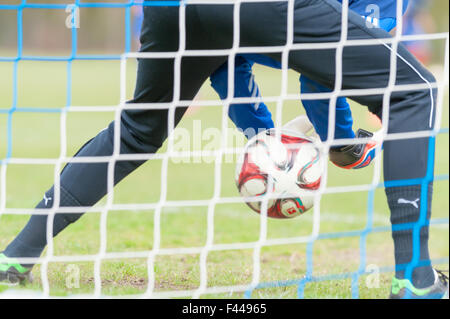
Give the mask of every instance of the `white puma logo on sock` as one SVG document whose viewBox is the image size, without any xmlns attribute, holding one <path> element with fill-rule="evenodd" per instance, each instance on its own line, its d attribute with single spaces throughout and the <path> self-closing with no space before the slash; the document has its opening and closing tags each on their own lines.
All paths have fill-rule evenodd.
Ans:
<svg viewBox="0 0 450 319">
<path fill-rule="evenodd" d="M 421 199 L 419 198 L 415 199 L 417 200 L 411 201 L 401 198 L 399 198 L 398 201 L 399 204 L 410 204 L 414 206 L 415 208 L 419 208 L 418 204 L 417 202 Z"/>
<path fill-rule="evenodd" d="M 47 198 L 45 193 L 43 198 L 45 202 L 45 206 L 47 206 L 48 202 L 49 201 L 53 199 L 51 197 Z"/>
</svg>

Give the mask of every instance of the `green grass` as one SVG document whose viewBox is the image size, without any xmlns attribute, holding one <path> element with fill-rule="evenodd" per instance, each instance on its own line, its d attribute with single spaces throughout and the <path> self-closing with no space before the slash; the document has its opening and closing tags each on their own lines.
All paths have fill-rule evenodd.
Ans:
<svg viewBox="0 0 450 319">
<path fill-rule="evenodd" d="M 18 106 L 59 108 L 66 105 L 66 64 L 53 62 L 19 62 Z M 57 158 L 60 153 L 60 115 L 56 113 L 14 113 L 12 117 L 13 157 L 28 158 Z M 77 61 L 73 64 L 72 105 L 81 106 L 117 105 L 119 101 L 119 62 Z M 133 211 L 109 211 L 106 222 L 107 234 L 106 249 L 108 253 L 146 252 L 152 249 L 154 244 L 154 210 Z M 160 249 L 205 246 L 207 238 L 207 207 L 162 208 L 160 226 Z M 368 192 L 325 194 L 320 203 L 321 218 L 320 233 L 359 231 L 366 227 L 367 220 Z M 6 183 L 6 208 L 32 209 L 53 182 L 54 167 L 50 165 L 21 165 L 11 164 L 7 166 Z M 209 200 L 214 194 L 214 163 L 170 163 L 168 167 L 167 200 Z M 260 217 L 243 204 L 217 204 L 214 209 L 214 244 L 252 243 L 260 238 Z M 126 297 L 144 293 L 147 289 L 148 275 L 146 258 L 126 258 L 122 259 L 104 260 L 101 264 L 102 295 Z M 317 240 L 314 244 L 313 257 L 313 276 L 321 276 L 357 271 L 360 264 L 360 236 Z M 195 254 L 157 255 L 154 262 L 155 276 L 155 292 L 194 290 L 200 285 L 200 254 Z M 207 258 L 208 287 L 251 284 L 253 273 L 253 249 L 211 251 Z M 262 247 L 260 257 L 260 281 L 282 281 L 302 278 L 306 271 L 306 243 Z M 54 256 L 96 255 L 100 249 L 100 210 L 95 208 L 61 234 L 54 240 Z M 94 262 L 51 262 L 48 267 L 50 294 L 54 296 L 66 296 L 76 294 L 93 294 L 95 287 Z M 157 203 L 161 193 L 161 160 L 153 160 L 146 163 L 117 186 L 114 193 L 114 203 Z M 114 118 L 113 112 L 78 113 L 69 112 L 67 116 L 67 154 L 73 154 L 88 139 L 94 136 Z M 292 220 L 268 220 L 267 239 L 292 238 L 312 234 L 312 211 L 300 217 Z M 384 267 L 393 266 L 393 246 L 390 232 L 368 234 L 366 241 L 366 263 Z M 308 283 L 305 287 L 304 298 L 351 298 L 351 279 L 343 279 Z M 359 171 L 344 171 L 329 165 L 328 187 L 370 184 L 375 173 L 373 166 Z M 200 119 L 202 128 L 221 127 L 221 107 L 192 108 L 178 126 L 192 131 Z M 0 214 L 0 247 L 5 247 L 23 227 L 30 216 Z M 281 72 L 255 66 L 256 78 L 265 97 L 280 95 Z M 430 250 L 432 258 L 446 258 L 449 254 L 449 236 L 448 225 L 431 226 Z M 12 102 L 12 63 L 0 63 L 0 109 L 9 109 Z M 433 210 L 433 218 L 448 218 L 449 204 L 448 198 L 449 184 L 446 180 L 435 183 Z M 392 272 L 380 274 L 379 288 L 367 288 L 365 275 L 358 280 L 360 298 L 385 298 L 388 294 Z M 437 139 L 436 174 L 448 174 L 449 154 L 448 134 L 442 134 Z M 224 197 L 238 197 L 234 181 L 234 163 L 222 164 L 220 195 Z M 383 189 L 375 191 L 374 227 L 389 226 L 389 213 Z M 258 289 L 253 292 L 252 298 L 296 298 L 297 286 Z M 352 108 L 356 128 L 377 129 L 364 107 L 354 104 Z M 7 150 L 7 114 L 0 114 L 0 158 L 5 158 Z M 281 122 L 285 122 L 304 111 L 296 101 L 284 102 Z M 74 264 L 80 271 L 80 288 L 67 288 L 68 271 Z M 41 265 L 34 267 L 35 282 L 19 289 L 42 290 Z M 202 298 L 242 298 L 243 292 L 206 293 Z M 127 93 L 131 97 L 134 84 L 135 63 L 129 61 Z M 298 78 L 293 72 L 289 74 L 289 93 L 298 93 Z M 206 83 L 198 96 L 202 99 L 217 99 Z M 445 99 L 443 117 L 443 127 L 448 127 L 448 98 Z M 272 113 L 276 115 L 276 104 L 268 103 Z M 438 266 L 449 269 L 447 264 Z M 205 141 L 195 149 L 206 145 Z"/>
</svg>

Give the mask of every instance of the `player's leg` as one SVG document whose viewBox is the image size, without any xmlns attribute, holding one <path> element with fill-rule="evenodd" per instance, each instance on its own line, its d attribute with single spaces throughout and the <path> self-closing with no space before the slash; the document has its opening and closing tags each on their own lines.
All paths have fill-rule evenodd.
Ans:
<svg viewBox="0 0 450 319">
<path fill-rule="evenodd" d="M 420 235 L 416 236 L 416 246 L 413 246 L 413 229 L 401 230 L 400 224 L 411 223 L 429 220 L 431 212 L 432 184 L 434 161 L 434 139 L 426 137 L 387 141 L 384 145 L 384 177 L 387 185 L 407 185 L 401 180 L 420 180 L 415 185 L 409 186 L 387 187 L 386 192 L 391 213 L 396 264 L 396 274 L 398 278 L 408 277 L 418 289 L 434 284 L 435 276 L 429 263 L 428 238 L 429 225 L 420 226 Z M 436 92 L 428 85 L 435 82 L 434 78 L 406 49 L 403 45 L 398 45 L 396 85 L 421 84 L 428 86 L 423 89 L 392 92 L 390 97 L 389 116 L 387 126 L 389 134 L 433 130 Z M 388 44 L 375 46 L 352 46 L 344 49 L 342 60 L 342 89 L 366 89 L 387 87 L 389 83 L 391 50 Z M 311 51 L 295 51 L 291 57 L 291 66 L 329 88 L 333 88 L 335 79 L 335 50 L 315 50 Z M 316 32 L 327 31 L 327 35 L 320 40 L 339 40 L 340 34 L 341 6 L 331 1 L 315 1 L 307 8 L 321 13 L 310 24 L 320 23 L 322 27 Z M 387 33 L 378 29 L 368 29 L 365 25 L 365 21 L 356 14 L 349 12 L 348 38 L 352 39 L 389 37 Z M 353 99 L 362 104 L 368 106 L 370 111 L 382 118 L 383 95 L 354 96 Z M 295 42 L 308 42 L 309 35 L 302 27 L 309 31 L 307 17 L 299 8 L 295 19 L 296 27 Z M 404 204 L 401 199 L 413 200 L 420 199 L 420 203 L 416 206 Z M 413 260 L 413 256 L 425 266 L 418 268 L 418 263 Z M 407 264 L 412 267 L 408 268 L 412 272 L 404 272 Z"/>
<path fill-rule="evenodd" d="M 435 284 L 436 277 L 431 267 L 428 247 L 429 227 L 427 223 L 431 215 L 432 185 L 434 162 L 434 138 L 422 137 L 388 141 L 384 142 L 384 178 L 387 186 L 386 193 L 391 213 L 396 265 L 396 277 L 410 279 L 416 288 L 424 288 Z M 396 85 L 423 84 L 427 88 L 392 92 L 390 96 L 389 114 L 387 126 L 389 134 L 432 130 L 434 121 L 436 91 L 429 85 L 436 80 L 406 49 L 403 45 L 399 45 L 397 56 Z M 391 49 L 388 45 L 348 47 L 344 49 L 342 61 L 342 89 L 365 89 L 387 87 L 389 82 Z M 307 51 L 293 53 L 293 68 L 305 69 L 304 63 L 308 63 L 304 74 L 333 89 L 335 76 L 335 52 L 328 50 L 321 51 L 314 55 Z M 365 22 L 356 14 L 349 13 L 348 39 L 389 37 L 387 33 L 378 29 L 369 29 L 365 27 Z M 329 1 L 317 1 L 317 9 L 321 8 L 330 13 L 326 14 L 329 30 L 333 30 L 331 23 L 339 24 L 341 17 L 341 6 Z M 368 106 L 370 111 L 382 118 L 383 95 L 355 96 L 351 98 L 364 105 Z M 420 221 L 424 227 L 416 227 L 421 231 L 416 233 L 413 240 L 413 229 L 402 229 L 401 224 L 416 223 Z M 408 186 L 403 180 L 418 180 L 414 185 Z M 402 199 L 417 202 L 417 206 L 405 204 Z M 335 41 L 340 35 L 339 30 L 335 30 Z M 303 34 L 296 41 L 302 41 Z M 296 19 L 299 23 L 303 20 Z"/>
<path fill-rule="evenodd" d="M 251 138 L 260 131 L 268 129 L 274 126 L 270 112 L 263 101 L 259 100 L 258 102 L 250 103 L 232 103 L 229 107 L 229 116 L 239 130 L 243 131 L 247 138 Z M 234 97 L 243 97 L 257 99 L 261 98 L 260 90 L 255 80 L 252 71 L 252 64 L 246 59 L 241 56 L 237 56 L 235 60 L 234 87 Z M 228 63 L 225 63 L 210 76 L 211 84 L 222 100 L 228 98 Z"/>
<path fill-rule="evenodd" d="M 420 236 L 414 236 L 418 247 L 413 254 L 413 233 L 411 229 L 398 230 L 399 224 L 414 223 L 420 220 L 430 220 L 431 208 L 434 140 L 426 137 L 386 141 L 384 145 L 384 175 L 387 187 L 386 192 L 391 212 L 396 265 L 396 275 L 400 278 L 405 277 L 405 264 L 409 264 L 414 270 L 411 277 L 410 266 L 406 274 L 416 287 L 422 288 L 434 283 L 435 276 L 431 267 L 428 249 L 428 224 L 421 227 Z M 436 91 L 428 85 L 435 82 L 434 77 L 400 43 L 396 63 L 396 85 L 420 84 L 426 87 L 392 92 L 390 98 L 388 123 L 383 123 L 387 126 L 389 134 L 423 131 L 431 131 L 434 122 L 435 100 Z M 344 47 L 342 59 L 342 89 L 359 89 L 388 88 L 390 73 L 391 47 L 380 40 L 379 45 Z M 264 46 L 285 45 L 287 40 L 286 31 L 288 12 L 287 2 L 278 3 L 251 3 L 241 4 L 240 17 L 240 46 Z M 341 34 L 341 19 L 342 7 L 337 1 L 321 0 L 300 0 L 294 2 L 294 43 L 339 42 Z M 334 88 L 336 76 L 336 49 L 313 49 L 292 51 L 289 57 L 289 66 L 295 70 L 330 89 Z M 367 28 L 366 21 L 354 12 L 349 12 L 348 39 L 378 39 L 390 37 L 385 31 Z M 231 32 L 233 24 L 233 8 L 219 10 L 204 5 L 199 11 L 202 21 L 207 25 L 219 22 L 227 26 L 222 28 Z M 349 97 L 368 107 L 370 111 L 382 118 L 383 94 Z M 404 204 L 401 199 L 412 200 L 420 199 L 417 206 Z M 415 185 L 405 184 L 402 180 L 416 180 Z M 266 54 L 281 62 L 278 54 Z M 419 259 L 425 266 L 419 267 L 413 256 Z M 252 18 L 256 15 L 260 18 L 258 22 Z M 270 23 L 263 23 L 259 21 L 270 21 Z"/>
<path fill-rule="evenodd" d="M 113 184 L 116 184 L 146 161 L 142 160 L 120 160 L 110 165 L 114 165 L 113 176 L 108 173 L 109 165 L 107 161 L 96 163 L 67 163 L 60 176 L 60 199 L 58 203 L 53 202 L 55 195 L 53 186 L 45 195 L 36 208 L 67 207 L 91 207 L 108 192 L 108 179 L 113 177 Z M 169 118 L 173 115 L 173 124 L 177 124 L 186 110 L 186 107 L 177 107 L 173 114 L 166 109 L 154 109 L 137 106 L 135 110 L 123 110 L 120 123 L 120 154 L 143 154 L 154 153 L 159 149 L 169 133 Z M 137 81 L 134 99 L 128 103 L 171 103 L 174 98 L 174 59 L 139 59 Z M 33 215 L 25 227 L 0 256 L 0 280 L 22 280 L 24 276 L 15 276 L 15 272 L 18 268 L 12 258 L 9 262 L 6 258 L 39 257 L 47 244 L 47 215 Z M 178 47 L 178 8 L 163 8 L 156 10 L 153 7 L 152 11 L 144 9 L 146 16 L 141 39 L 142 43 L 141 51 L 176 51 Z M 180 100 L 192 100 L 205 80 L 226 60 L 222 57 L 202 58 L 183 58 L 181 65 Z M 114 150 L 115 121 L 82 147 L 75 157 L 110 157 Z M 83 213 L 56 213 L 54 217 L 53 236 L 55 236 L 69 225 L 81 217 Z M 194 20 L 191 24 L 194 44 L 196 35 L 201 36 L 201 30 L 196 30 Z"/>
</svg>

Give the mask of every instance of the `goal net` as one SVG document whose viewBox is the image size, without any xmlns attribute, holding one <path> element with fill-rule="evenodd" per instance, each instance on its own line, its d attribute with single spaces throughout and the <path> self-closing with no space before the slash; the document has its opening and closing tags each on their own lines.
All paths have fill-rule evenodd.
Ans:
<svg viewBox="0 0 450 319">
<path fill-rule="evenodd" d="M 371 89 L 366 92 L 341 90 L 343 49 L 357 45 L 379 45 L 379 40 L 348 41 L 346 32 L 349 0 L 343 0 L 341 40 L 334 43 L 296 44 L 293 40 L 293 0 L 284 0 L 288 7 L 287 42 L 283 47 L 239 47 L 239 10 L 242 3 L 254 0 L 123 1 L 50 1 L 13 0 L 0 2 L 0 40 L 5 43 L 0 50 L 0 246 L 5 247 L 23 227 L 30 214 L 49 214 L 48 245 L 40 259 L 19 259 L 23 264 L 34 262 L 34 282 L 22 287 L 0 288 L 0 297 L 26 297 L 25 288 L 31 295 L 58 296 L 162 298 L 186 297 L 193 298 L 382 298 L 386 296 L 395 267 L 391 231 L 382 175 L 382 154 L 376 157 L 371 166 L 359 171 L 345 171 L 330 165 L 326 167 L 311 210 L 295 219 L 275 220 L 256 214 L 246 206 L 234 183 L 236 160 L 247 140 L 228 118 L 229 107 L 234 103 L 267 103 L 277 128 L 304 112 L 300 100 L 330 99 L 329 128 L 334 127 L 336 100 L 344 95 L 384 95 L 383 120 L 389 117 L 389 96 L 396 90 L 414 90 L 417 85 L 399 88 L 394 83 L 398 43 L 420 43 L 432 46 L 436 55 L 428 62 L 439 81 L 431 86 L 438 88 L 435 126 L 425 135 L 436 139 L 436 159 L 434 180 L 435 186 L 430 245 L 433 264 L 448 266 L 448 32 L 405 35 L 402 15 L 403 1 L 397 1 L 397 26 L 393 38 L 383 40 L 392 47 L 391 75 L 388 87 Z M 93 207 L 55 207 L 45 210 L 32 209 L 49 185 L 59 186 L 59 173 L 80 147 L 114 119 L 118 133 L 121 111 L 134 108 L 169 109 L 169 137 L 157 154 L 122 155 L 119 150 L 120 134 L 115 134 L 114 154 L 108 158 L 80 157 L 75 162 L 108 162 L 108 195 Z M 190 50 L 186 49 L 185 18 L 186 7 L 193 4 L 232 4 L 234 9 L 234 42 L 229 50 Z M 336 48 L 336 86 L 330 93 L 299 94 L 298 74 L 288 69 L 289 51 L 316 48 Z M 139 53 L 137 44 L 142 7 L 171 6 L 179 8 L 180 46 L 177 52 Z M 228 55 L 228 97 L 222 100 L 206 82 L 194 100 L 180 100 L 181 57 Z M 136 59 L 174 58 L 175 87 L 173 103 L 130 105 L 135 83 Z M 245 98 L 234 98 L 234 58 L 241 53 L 264 53 L 281 52 L 283 66 L 278 70 L 255 64 L 253 71 L 261 93 Z M 380 131 L 383 139 L 417 138 L 425 132 L 415 132 L 392 136 L 366 108 L 351 102 L 356 126 Z M 114 188 L 114 162 L 127 159 L 146 160 L 145 164 Z M 52 239 L 52 221 L 56 212 L 80 213 L 86 211 L 85 216 Z M 345 142 L 360 143 L 365 139 L 337 140 L 330 128 L 327 141 L 323 143 L 325 157 L 330 146 Z M 173 110 L 181 106 L 190 106 L 179 126 L 174 127 Z M 367 22 L 376 26 L 378 18 L 376 7 L 367 8 Z M 407 185 L 408 181 L 398 181 L 395 186 Z M 61 196 L 56 190 L 54 202 Z"/>
</svg>

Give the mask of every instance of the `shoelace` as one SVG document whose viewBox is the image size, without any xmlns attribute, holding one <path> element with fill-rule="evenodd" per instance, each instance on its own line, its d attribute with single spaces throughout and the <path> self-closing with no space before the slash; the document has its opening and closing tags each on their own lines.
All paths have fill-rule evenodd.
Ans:
<svg viewBox="0 0 450 319">
<path fill-rule="evenodd" d="M 443 274 L 446 273 L 450 272 L 447 270 L 439 270 L 435 269 L 438 274 L 439 278 L 444 285 L 448 285 L 448 283 L 449 279 L 447 275 Z"/>
</svg>

